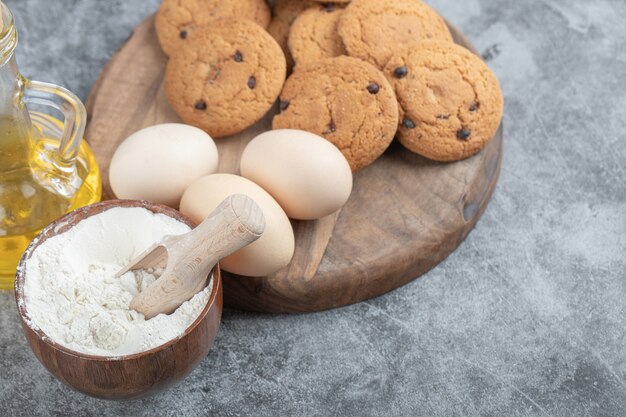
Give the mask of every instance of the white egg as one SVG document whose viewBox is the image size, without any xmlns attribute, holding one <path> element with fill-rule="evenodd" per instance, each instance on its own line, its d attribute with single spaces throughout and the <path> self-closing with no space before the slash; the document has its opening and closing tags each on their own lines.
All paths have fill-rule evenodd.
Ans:
<svg viewBox="0 0 626 417">
<path fill-rule="evenodd" d="M 221 269 L 240 275 L 249 276 L 266 276 L 276 272 L 289 264 L 294 253 L 295 241 L 292 226 L 287 216 L 276 201 L 263 189 L 251 181 L 239 176 L 230 174 L 214 174 L 198 179 L 185 191 L 180 204 L 180 211 L 195 222 L 200 223 L 227 197 L 234 194 L 243 194 L 253 199 L 262 210 L 265 218 L 265 229 L 261 237 L 256 241 L 220 261 Z"/>
<path fill-rule="evenodd" d="M 339 149 L 322 137 L 305 131 L 288 129 L 280 129 L 266 132 L 257 136 L 248 144 L 243 153 L 240 164 L 241 175 L 261 186 L 275 198 L 290 218 L 305 220 L 317 219 L 330 214 L 343 207 L 351 194 L 353 179 L 349 164 Z"/>
<path fill-rule="evenodd" d="M 188 125 L 171 123 L 151 126 L 138 131 L 127 138 L 117 149 L 111 161 L 109 172 L 110 185 L 116 197 L 123 199 L 144 199 L 177 208 L 184 191 L 194 180 L 217 171 L 218 162 L 218 151 L 213 139 L 202 130 Z"/>
</svg>

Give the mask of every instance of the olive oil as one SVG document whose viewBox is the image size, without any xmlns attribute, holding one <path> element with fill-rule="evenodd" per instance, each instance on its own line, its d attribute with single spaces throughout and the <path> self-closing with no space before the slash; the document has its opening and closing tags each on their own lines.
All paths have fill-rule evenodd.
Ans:
<svg viewBox="0 0 626 417">
<path fill-rule="evenodd" d="M 3 146 L 0 150 L 0 289 L 12 289 L 16 266 L 29 243 L 40 230 L 48 224 L 71 210 L 99 201 L 101 196 L 100 172 L 92 152 L 84 140 L 81 144 L 74 172 L 70 174 L 50 161 L 59 146 L 59 140 L 43 136 L 46 132 L 36 128 L 42 124 L 33 123 L 35 129 L 30 133 L 19 130 L 20 122 L 0 117 L 0 142 Z M 47 116 L 39 114 L 37 118 L 52 127 L 58 126 L 59 122 Z"/>
<path fill-rule="evenodd" d="M 0 289 L 12 289 L 17 265 L 24 251 L 34 236 L 46 225 L 73 209 L 99 201 L 101 194 L 100 172 L 93 153 L 83 139 L 87 116 L 85 106 L 74 94 L 60 86 L 26 79 L 20 74 L 14 54 L 19 39 L 12 13 L 0 0 Z M 60 119 L 51 114 L 63 114 Z M 44 108 L 48 110 L 43 113 L 39 112 Z"/>
</svg>

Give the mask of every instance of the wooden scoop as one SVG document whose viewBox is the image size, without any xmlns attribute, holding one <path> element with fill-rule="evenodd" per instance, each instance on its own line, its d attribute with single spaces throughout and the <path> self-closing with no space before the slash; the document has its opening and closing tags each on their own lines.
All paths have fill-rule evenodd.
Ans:
<svg viewBox="0 0 626 417">
<path fill-rule="evenodd" d="M 265 219 L 259 206 L 251 199 L 244 195 L 238 194 L 227 197 L 198 227 L 183 235 L 177 236 L 166 236 L 160 243 L 156 243 L 132 261 L 123 269 L 116 273 L 118 277 L 131 270 L 154 268 L 165 268 L 161 277 L 132 299 L 130 308 L 142 313 L 148 319 L 162 313 L 169 314 L 205 287 L 208 274 L 218 260 L 257 240 L 265 229 Z"/>
</svg>

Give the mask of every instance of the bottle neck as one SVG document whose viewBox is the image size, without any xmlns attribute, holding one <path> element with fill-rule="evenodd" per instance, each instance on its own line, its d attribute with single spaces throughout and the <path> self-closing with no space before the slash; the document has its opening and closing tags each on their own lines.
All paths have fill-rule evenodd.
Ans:
<svg viewBox="0 0 626 417">
<path fill-rule="evenodd" d="M 0 20 L 2 23 L 0 27 L 0 118 L 4 121 L 10 121 L 19 125 L 19 129 L 29 130 L 30 124 L 27 110 L 22 99 L 24 92 L 24 85 L 26 81 L 20 73 L 17 64 L 14 53 L 17 46 L 18 37 L 11 11 L 0 1 Z"/>
<path fill-rule="evenodd" d="M 0 65 L 3 65 L 11 59 L 12 57 L 18 42 L 18 36 L 12 13 L 1 0 L 0 1 Z"/>
<path fill-rule="evenodd" d="M 1 24 L 0 31 L 0 116 L 11 117 L 20 116 L 25 111 L 22 98 L 25 80 L 20 74 L 14 54 L 18 41 L 18 36 L 13 17 L 9 9 L 0 0 L 0 20 Z"/>
<path fill-rule="evenodd" d="M 2 25 L 0 29 L 0 176 L 6 172 L 10 172 L 28 165 L 28 158 L 31 151 L 31 124 L 29 115 L 23 100 L 24 89 L 26 80 L 20 75 L 14 53 L 18 39 L 17 32 L 13 22 L 13 16 L 7 7 L 0 0 L 0 14 Z"/>
</svg>

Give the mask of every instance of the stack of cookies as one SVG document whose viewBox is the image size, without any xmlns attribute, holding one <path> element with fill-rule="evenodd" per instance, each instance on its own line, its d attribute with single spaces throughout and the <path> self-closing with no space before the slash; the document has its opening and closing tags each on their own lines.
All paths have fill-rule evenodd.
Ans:
<svg viewBox="0 0 626 417">
<path fill-rule="evenodd" d="M 275 0 L 271 22 L 269 5 L 263 0 L 164 0 L 156 21 L 157 34 L 163 49 L 170 57 L 166 75 L 166 93 L 172 106 L 185 122 L 201 127 L 216 138 L 240 132 L 263 117 L 279 97 L 279 112 L 273 119 L 273 128 L 301 129 L 324 137 L 339 148 L 355 171 L 364 168 L 380 157 L 395 137 L 409 150 L 436 161 L 453 161 L 466 158 L 480 151 L 496 132 L 502 116 L 503 100 L 497 79 L 479 57 L 455 43 L 445 21 L 422 0 L 347 0 L 330 3 L 311 0 Z M 288 69 L 292 74 L 285 80 Z"/>
</svg>

